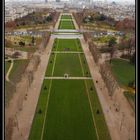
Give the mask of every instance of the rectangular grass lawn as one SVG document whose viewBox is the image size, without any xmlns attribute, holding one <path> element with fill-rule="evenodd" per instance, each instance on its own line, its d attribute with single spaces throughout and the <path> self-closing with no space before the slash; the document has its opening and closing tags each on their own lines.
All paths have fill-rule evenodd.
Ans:
<svg viewBox="0 0 140 140">
<path fill-rule="evenodd" d="M 52 72 L 53 64 L 54 66 L 54 71 L 53 76 L 60 76 L 64 76 L 65 73 L 69 74 L 69 76 L 73 76 L 74 77 L 79 76 L 83 76 L 81 67 L 79 59 L 78 54 L 53 54 L 56 55 L 56 60 L 53 59 L 53 63 L 51 63 L 49 64 L 51 68 L 49 70 L 49 66 L 48 65 L 48 69 L 46 73 L 48 76 L 52 76 L 51 74 Z"/>
<path fill-rule="evenodd" d="M 92 80 L 78 80 L 62 79 L 60 80 L 45 80 L 44 79 L 39 98 L 38 103 L 32 124 L 31 130 L 30 131 L 29 140 L 111 140 L 102 109 Z M 90 74 L 86 59 L 83 53 L 56 53 L 52 52 L 50 56 L 45 76 L 64 76 L 65 73 L 69 74 L 69 76 L 75 77 L 90 76 Z M 53 46 L 53 51 L 62 51 L 66 47 L 68 42 L 70 45 L 70 51 L 76 51 L 76 47 L 82 51 L 81 45 L 78 43 L 78 39 L 72 40 L 64 39 L 56 39 Z"/>
<path fill-rule="evenodd" d="M 109 133 L 108 134 L 108 129 L 105 122 L 104 117 L 95 89 L 93 85 L 92 80 L 51 80 L 44 80 L 41 91 L 36 111 L 33 122 L 31 131 L 30 132 L 29 140 L 96 140 L 99 138 L 99 140 L 111 140 Z M 91 104 L 93 109 L 94 117 L 92 115 L 88 97 L 88 93 L 91 100 Z M 97 110 L 99 110 L 99 114 L 96 113 Z M 38 112 L 41 110 L 41 113 Z M 87 88 L 86 86 L 87 83 Z M 91 89 L 92 86 L 92 91 Z M 48 106 L 47 104 L 48 101 Z M 97 137 L 98 134 L 98 138 Z"/>
<path fill-rule="evenodd" d="M 78 39 L 55 39 L 55 40 L 52 51 L 77 51 L 82 52 L 81 43 L 80 45 L 80 40 Z"/>
<path fill-rule="evenodd" d="M 34 120 L 31 133 L 29 140 L 36 140 L 34 139 L 40 140 L 41 136 L 41 131 L 43 131 L 43 135 L 43 140 L 90 140 L 96 140 L 97 138 L 96 133 L 92 119 L 92 117 L 87 96 L 86 89 L 84 85 L 84 81 L 82 80 L 53 80 L 52 82 L 48 107 L 47 114 L 45 120 L 45 124 L 44 131 L 42 128 L 42 121 L 45 109 L 44 110 L 43 104 L 45 104 L 46 97 L 48 93 L 43 92 L 43 89 L 40 95 L 45 97 L 43 98 L 40 97 L 39 103 L 40 105 L 40 109 L 42 106 L 42 113 L 40 116 L 36 111 L 36 117 Z M 48 81 L 46 80 L 44 83 Z M 42 118 L 41 120 L 41 116 L 42 114 Z M 47 85 L 47 83 L 46 84 L 43 85 Z M 42 99 L 42 104 L 41 102 Z"/>
<path fill-rule="evenodd" d="M 62 14 L 61 19 L 72 19 L 71 15 L 63 15 Z"/>
<path fill-rule="evenodd" d="M 124 86 L 128 86 L 128 83 L 134 80 L 135 80 L 135 66 L 131 64 L 129 64 L 131 63 L 125 60 L 118 59 L 114 59 L 111 61 L 111 65 L 112 71 L 117 80 L 119 84 Z"/>
<path fill-rule="evenodd" d="M 63 21 L 61 20 L 60 22 L 59 29 L 75 29 L 73 22 L 74 21 Z"/>
<path fill-rule="evenodd" d="M 84 54 L 78 54 L 66 53 L 68 54 L 61 53 L 55 54 L 57 53 L 52 53 L 50 57 L 48 67 L 46 72 L 46 76 L 52 76 L 52 70 L 54 66 L 54 69 L 53 76 L 64 76 L 65 73 L 69 74 L 69 76 L 75 76 L 73 77 L 83 76 L 82 69 L 83 67 L 84 75 L 85 76 L 90 76 L 90 74 L 87 63 L 86 62 L 86 58 L 85 60 Z M 64 48 L 69 48 L 69 51 L 67 52 L 76 51 L 83 52 L 81 47 L 80 40 L 78 39 L 55 39 L 54 45 L 52 50 L 56 52 L 59 51 L 64 51 Z M 68 45 L 66 44 L 69 44 L 69 47 L 67 47 Z M 80 62 L 81 60 L 81 64 Z"/>
<path fill-rule="evenodd" d="M 93 123 L 89 105 L 85 87 L 84 85 L 84 81 L 78 80 L 53 80 L 52 83 L 50 98 L 49 102 L 47 115 L 47 119 L 45 123 L 45 127 L 44 131 L 43 140 L 71 140 L 96 140 L 96 134 Z"/>
<path fill-rule="evenodd" d="M 57 54 L 55 67 L 54 72 L 54 76 L 64 76 L 65 73 L 69 74 L 69 76 L 73 76 L 74 77 L 79 76 L 83 76 L 81 67 L 79 59 L 78 54 Z"/>
</svg>

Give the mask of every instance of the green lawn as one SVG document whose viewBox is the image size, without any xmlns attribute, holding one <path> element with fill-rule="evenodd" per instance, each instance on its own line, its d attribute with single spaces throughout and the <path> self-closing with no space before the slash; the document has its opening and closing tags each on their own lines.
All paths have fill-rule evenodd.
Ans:
<svg viewBox="0 0 140 140">
<path fill-rule="evenodd" d="M 72 19 L 71 15 L 63 15 L 62 14 L 61 19 Z"/>
<path fill-rule="evenodd" d="M 74 21 L 60 21 L 59 28 L 60 29 L 75 29 L 73 22 Z"/>
<path fill-rule="evenodd" d="M 46 128 L 45 126 L 44 132 L 43 139 L 54 140 L 56 139 L 61 140 L 78 140 L 76 139 L 83 140 L 96 140 L 96 134 L 92 119 L 92 118 L 89 105 L 87 96 L 86 95 L 86 90 L 84 85 L 84 81 L 78 80 L 79 81 L 72 80 L 74 81 L 69 80 L 65 81 L 66 80 L 55 80 L 53 81 L 52 82 L 52 87 L 51 89 L 50 100 L 47 115 L 47 119 L 45 123 Z"/>
<path fill-rule="evenodd" d="M 92 81 L 93 80 L 86 80 L 87 88 L 88 88 L 89 96 L 92 106 L 94 117 L 96 124 L 97 129 L 99 137 L 99 140 L 111 140 L 111 139 L 108 128 L 106 124 L 103 112 L 98 98 L 94 85 Z M 97 110 L 99 110 L 99 114 L 97 114 Z M 92 87 L 92 91 L 91 89 Z"/>
<path fill-rule="evenodd" d="M 9 101 L 13 95 L 15 91 L 15 86 L 21 79 L 21 77 L 25 70 L 29 62 L 29 60 L 14 60 L 14 64 L 9 76 L 9 78 L 11 82 L 9 82 L 5 81 L 5 104 L 6 106 L 9 102 Z M 8 69 L 8 68 L 10 65 L 10 63 L 9 62 L 5 62 L 5 74 L 7 73 Z"/>
<path fill-rule="evenodd" d="M 32 125 L 32 127 L 30 133 L 29 140 L 41 140 L 41 136 L 42 128 L 44 122 L 44 118 L 45 114 L 47 101 L 48 97 L 48 93 L 50 85 L 50 80 L 44 80 L 40 94 L 36 110 L 34 118 Z M 38 111 L 40 110 L 43 112 L 39 114 Z M 46 87 L 46 89 L 43 88 Z"/>
<path fill-rule="evenodd" d="M 111 140 L 102 109 L 95 89 L 92 80 L 69 80 L 63 79 L 65 80 L 44 80 L 43 83 L 40 94 L 35 114 L 30 132 L 29 140 L 97 140 L 99 137 L 99 140 Z M 45 76 L 64 76 L 64 73 L 68 73 L 71 76 L 90 76 L 89 69 L 84 54 L 73 54 L 69 53 L 65 54 L 63 53 L 59 54 L 55 53 L 51 53 L 49 61 L 46 72 Z M 82 52 L 81 46 L 78 48 L 78 40 L 66 40 L 56 39 L 54 45 L 55 43 L 55 48 L 52 50 L 58 51 L 62 51 L 68 43 L 73 45 L 70 45 L 70 51 L 76 51 L 75 47 L 76 48 L 81 50 Z"/>
<path fill-rule="evenodd" d="M 5 61 L 5 74 L 6 74 L 11 64 L 11 61 L 7 62 L 9 61 Z"/>
<path fill-rule="evenodd" d="M 80 40 L 78 39 L 55 39 L 55 44 L 54 42 L 53 49 L 51 50 L 56 51 L 78 51 L 82 52 L 81 43 L 80 45 Z"/>
<path fill-rule="evenodd" d="M 129 91 L 125 91 L 124 94 L 132 108 L 135 110 L 135 104 L 136 96 L 135 98 L 136 94 L 128 92 Z"/>
<path fill-rule="evenodd" d="M 23 73 L 25 69 L 26 68 L 29 61 L 30 60 L 14 60 L 14 64 L 10 74 L 10 79 L 13 80 L 17 80 L 18 75 L 20 78 L 21 74 L 22 73 Z"/>
<path fill-rule="evenodd" d="M 119 84 L 124 86 L 128 86 L 128 83 L 131 81 L 135 80 L 135 66 L 131 64 L 127 61 L 119 59 L 113 59 L 111 64 L 112 70 L 113 73 L 117 80 Z"/>
<path fill-rule="evenodd" d="M 51 80 L 44 80 L 44 81 L 40 95 L 37 108 L 36 111 L 30 134 L 29 140 L 33 140 L 35 139 L 40 140 L 42 134 L 42 140 L 56 140 L 54 139 L 61 140 L 95 140 L 97 139 L 97 135 L 95 129 L 96 129 L 100 140 L 111 140 L 110 136 L 108 132 L 108 129 L 105 122 L 103 113 L 95 90 L 93 84 L 91 80 Z M 91 94 L 90 95 L 91 101 L 93 109 L 94 117 L 96 123 L 95 125 L 92 117 L 89 102 L 87 94 Z M 49 96 L 49 99 L 48 108 L 46 111 L 46 103 Z M 87 82 L 88 88 L 88 93 L 86 89 L 85 82 Z M 47 113 L 45 121 L 43 121 L 45 116 L 45 113 Z M 96 113 L 97 109 L 99 110 L 99 114 Z M 92 86 L 93 90 L 91 92 L 90 89 Z M 50 94 L 49 92 L 49 88 L 51 87 Z M 44 127 L 44 131 L 43 128 L 43 123 L 45 123 Z M 39 113 L 40 108 L 42 113 Z M 42 130 L 44 132 L 41 134 Z"/>
<path fill-rule="evenodd" d="M 48 67 L 46 72 L 46 76 L 51 76 L 52 74 L 52 70 L 54 65 L 54 72 L 53 76 L 64 76 L 65 73 L 69 74 L 69 76 L 74 76 L 76 77 L 81 76 L 79 77 L 83 76 L 82 68 L 83 68 L 84 74 L 84 76 L 90 76 L 90 74 L 88 66 L 84 54 L 73 54 L 69 53 L 65 54 L 60 54 L 52 53 L 50 58 L 49 61 Z M 69 45 L 70 43 L 70 50 L 68 51 L 78 51 L 82 52 L 82 50 L 80 42 L 78 39 L 56 39 L 54 43 L 53 51 L 63 51 L 63 48 L 66 48 L 68 42 Z M 80 63 L 81 60 L 82 66 Z M 63 42 L 64 40 L 64 44 Z"/>
<path fill-rule="evenodd" d="M 69 76 L 75 76 L 73 77 L 78 76 L 82 76 L 82 72 L 79 59 L 78 54 L 57 54 L 56 59 L 56 61 L 54 71 L 54 76 L 64 76 L 65 73 L 69 74 Z"/>
<path fill-rule="evenodd" d="M 53 76 L 62 76 L 60 77 L 64 76 L 65 73 L 69 74 L 69 76 L 76 77 L 83 76 L 81 67 L 79 59 L 78 54 L 53 54 L 50 58 L 49 64 L 48 67 L 46 74 L 46 76 L 51 76 L 52 70 L 54 65 L 54 71 Z M 56 61 L 55 62 L 54 57 L 56 57 Z M 52 60 L 52 64 L 51 62 Z"/>
</svg>

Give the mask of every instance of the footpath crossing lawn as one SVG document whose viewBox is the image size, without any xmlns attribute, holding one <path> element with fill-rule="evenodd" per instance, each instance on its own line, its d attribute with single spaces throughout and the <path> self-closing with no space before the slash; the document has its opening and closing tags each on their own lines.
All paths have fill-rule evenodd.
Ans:
<svg viewBox="0 0 140 140">
<path fill-rule="evenodd" d="M 29 62 L 29 60 L 14 60 L 14 63 L 9 76 L 9 80 L 12 82 L 9 82 L 5 81 L 5 104 L 6 106 L 9 102 L 9 101 L 13 95 L 15 91 L 15 87 L 12 86 L 14 85 L 10 83 L 12 83 L 16 84 L 17 83 L 20 81 L 22 73 L 23 74 L 25 70 L 25 69 L 27 66 Z M 11 64 L 11 62 L 6 61 L 5 64 L 5 75 L 7 74 L 7 70 L 8 71 Z"/>
<path fill-rule="evenodd" d="M 9 61 L 5 61 L 5 75 L 6 75 L 11 64 L 11 61 L 7 62 Z"/>
<path fill-rule="evenodd" d="M 90 75 L 89 69 L 84 55 L 82 54 L 70 54 L 72 53 L 66 54 L 60 54 L 62 53 L 58 54 L 51 54 L 47 70 L 46 72 L 46 76 L 51 76 L 52 70 L 54 65 L 54 72 L 53 76 L 63 77 L 65 73 L 66 74 L 67 74 L 72 77 L 81 77 L 83 76 L 89 77 Z M 56 55 L 56 60 L 54 60 L 55 56 Z M 81 64 L 80 62 L 81 59 Z M 82 62 L 82 67 L 81 65 Z M 83 73 L 82 71 L 83 68 Z M 84 71 L 84 75 L 83 74 Z"/>
<path fill-rule="evenodd" d="M 89 69 L 84 55 L 83 53 L 77 54 L 79 53 L 58 53 L 58 54 L 53 52 L 50 57 L 48 67 L 46 72 L 46 76 L 51 76 L 52 70 L 54 65 L 54 76 L 64 76 L 64 74 L 68 74 L 69 76 L 76 77 L 88 76 L 89 78 L 90 74 Z M 71 40 L 65 39 L 56 39 L 53 47 L 54 49 L 52 50 L 56 52 L 58 51 L 62 52 L 64 47 L 65 49 L 67 45 L 66 41 L 67 42 L 70 44 L 70 50 L 66 52 L 72 52 L 70 51 L 79 52 L 83 52 L 81 46 L 79 39 L 69 39 Z M 62 43 L 64 40 L 64 44 Z M 82 71 L 83 68 L 83 73 Z M 83 74 L 84 71 L 84 76 Z"/>
</svg>

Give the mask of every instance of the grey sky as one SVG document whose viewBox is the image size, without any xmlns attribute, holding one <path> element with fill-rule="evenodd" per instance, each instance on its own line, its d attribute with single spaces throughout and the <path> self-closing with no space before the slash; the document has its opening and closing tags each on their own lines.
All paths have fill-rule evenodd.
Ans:
<svg viewBox="0 0 140 140">
<path fill-rule="evenodd" d="M 131 2 L 131 3 L 135 3 L 135 0 L 107 0 L 108 2 L 115 1 L 115 2 Z M 39 2 L 39 1 L 43 1 L 43 0 L 32 0 L 32 1 L 38 1 Z M 24 1 L 24 0 L 13 0 L 13 1 Z M 12 1 L 12 0 L 5 0 L 5 1 Z M 31 0 L 25 0 L 25 1 L 31 1 Z M 100 0 L 100 1 L 104 1 L 104 0 Z M 93 0 L 93 1 L 96 1 L 96 0 Z M 99 0 L 97 0 L 98 2 Z M 65 0 L 68 1 L 68 0 Z M 46 1 L 44 0 L 44 1 Z"/>
</svg>

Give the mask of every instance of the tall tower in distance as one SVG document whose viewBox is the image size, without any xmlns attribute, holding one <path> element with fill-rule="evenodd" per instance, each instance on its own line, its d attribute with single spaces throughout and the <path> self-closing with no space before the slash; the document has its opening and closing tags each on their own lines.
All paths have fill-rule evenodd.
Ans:
<svg viewBox="0 0 140 140">
<path fill-rule="evenodd" d="M 49 0 L 45 0 L 45 3 L 49 2 L 47 1 Z"/>
<path fill-rule="evenodd" d="M 56 0 L 56 2 L 60 2 L 60 0 Z"/>
</svg>

